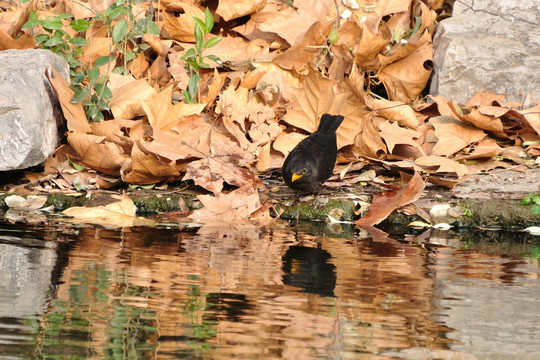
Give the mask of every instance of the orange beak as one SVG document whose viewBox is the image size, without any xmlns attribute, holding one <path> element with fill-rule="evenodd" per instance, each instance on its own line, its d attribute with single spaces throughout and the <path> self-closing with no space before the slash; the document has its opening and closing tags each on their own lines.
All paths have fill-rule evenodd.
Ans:
<svg viewBox="0 0 540 360">
<path fill-rule="evenodd" d="M 303 176 L 303 174 L 301 174 L 293 173 L 291 178 L 291 182 L 293 182 L 297 180 Z"/>
</svg>

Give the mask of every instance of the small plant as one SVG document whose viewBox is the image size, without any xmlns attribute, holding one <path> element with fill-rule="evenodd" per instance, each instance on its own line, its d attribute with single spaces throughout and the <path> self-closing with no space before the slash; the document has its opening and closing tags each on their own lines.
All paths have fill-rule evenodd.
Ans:
<svg viewBox="0 0 540 360">
<path fill-rule="evenodd" d="M 43 20 L 39 20 L 36 11 L 31 11 L 29 15 L 29 19 L 22 27 L 22 29 L 30 29 L 41 26 L 45 32 L 44 34 L 39 34 L 35 36 L 35 41 L 37 45 L 41 45 L 45 49 L 49 49 L 54 53 L 64 58 L 70 66 L 71 76 L 75 75 L 76 68 L 83 65 L 78 59 L 83 53 L 83 46 L 89 43 L 87 40 L 81 37 L 72 37 L 63 29 L 67 26 L 63 23 L 74 16 L 67 14 L 59 14 Z M 71 29 L 79 33 L 87 30 L 91 25 L 90 21 L 83 19 L 74 19 L 68 25 Z"/>
<path fill-rule="evenodd" d="M 108 28 L 114 45 L 119 54 L 121 55 L 122 65 L 115 68 L 113 72 L 124 75 L 128 74 L 127 63 L 132 60 L 139 54 L 151 47 L 140 40 L 145 34 L 159 35 L 160 31 L 156 23 L 152 21 L 152 14 L 138 20 L 134 13 L 134 6 L 139 4 L 138 0 L 118 0 L 110 5 L 103 14 L 97 13 L 93 20 L 103 22 Z M 114 21 L 120 17 L 119 21 Z"/>
<path fill-rule="evenodd" d="M 193 17 L 196 23 L 194 27 L 195 47 L 188 50 L 181 59 L 187 63 L 185 67 L 189 74 L 190 79 L 186 90 L 183 90 L 183 95 L 186 103 L 195 103 L 200 99 L 199 88 L 199 84 L 200 78 L 199 71 L 204 68 L 208 68 L 210 66 L 205 61 L 207 58 L 221 65 L 221 61 L 216 55 L 203 55 L 204 50 L 212 47 L 218 44 L 223 39 L 220 37 L 214 37 L 206 41 L 205 36 L 209 34 L 213 28 L 214 22 L 212 15 L 208 8 L 205 9 L 205 20 L 195 17 Z"/>
<path fill-rule="evenodd" d="M 540 194 L 532 193 L 529 196 L 522 198 L 522 204 L 530 206 L 531 211 L 536 215 L 540 214 Z"/>
<path fill-rule="evenodd" d="M 112 93 L 107 85 L 109 71 L 121 74 L 128 74 L 127 63 L 150 46 L 140 40 L 145 33 L 159 35 L 159 27 L 151 20 L 153 14 L 141 19 L 137 19 L 134 13 L 134 5 L 138 5 L 138 0 L 118 0 L 107 8 L 103 14 L 96 12 L 91 21 L 84 19 L 72 20 L 68 25 L 66 21 L 74 16 L 70 14 L 59 14 L 43 20 L 39 20 L 36 11 L 29 12 L 29 21 L 23 25 L 22 29 L 30 29 L 41 26 L 45 33 L 39 34 L 34 37 L 36 43 L 62 57 L 67 61 L 70 67 L 71 87 L 75 92 L 71 102 L 83 104 L 87 119 L 95 121 L 104 121 L 103 111 L 110 111 L 109 102 L 112 98 Z M 79 61 L 84 52 L 84 46 L 88 44 L 87 40 L 79 36 L 71 37 L 66 30 L 66 25 L 79 34 L 88 30 L 93 22 L 101 22 L 106 26 L 113 41 L 114 48 L 111 48 L 111 55 L 98 58 L 90 67 Z M 104 74 L 100 72 L 99 67 L 111 63 L 111 69 Z M 123 65 L 116 67 L 115 62 L 114 49 L 119 56 Z"/>
</svg>

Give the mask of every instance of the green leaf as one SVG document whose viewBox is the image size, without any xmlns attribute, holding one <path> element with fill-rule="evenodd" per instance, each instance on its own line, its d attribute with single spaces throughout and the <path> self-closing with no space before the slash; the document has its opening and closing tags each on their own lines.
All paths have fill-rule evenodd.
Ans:
<svg viewBox="0 0 540 360">
<path fill-rule="evenodd" d="M 84 87 L 86 88 L 81 88 L 77 91 L 74 94 L 70 102 L 75 104 L 79 103 L 89 97 L 90 93 L 90 88 L 88 87 Z"/>
<path fill-rule="evenodd" d="M 82 32 L 87 30 L 90 26 L 90 22 L 88 20 L 84 19 L 77 19 L 72 21 L 71 20 L 70 26 L 72 29 L 78 32 Z"/>
<path fill-rule="evenodd" d="M 100 75 L 99 69 L 96 66 L 95 68 L 89 69 L 88 70 L 88 79 L 91 84 L 95 84 L 98 79 Z"/>
<path fill-rule="evenodd" d="M 160 34 L 160 30 L 157 24 L 153 21 L 149 21 L 146 25 L 144 29 L 144 32 L 148 34 L 154 35 L 158 35 Z"/>
<path fill-rule="evenodd" d="M 64 25 L 63 24 L 61 20 L 55 16 L 56 17 L 49 18 L 41 21 L 42 26 L 46 29 L 49 30 L 57 30 L 62 29 Z"/>
<path fill-rule="evenodd" d="M 192 99 L 195 99 L 199 89 L 199 76 L 196 74 L 194 74 L 190 79 L 188 85 L 188 90 L 189 94 Z"/>
<path fill-rule="evenodd" d="M 115 4 L 110 5 L 105 12 L 106 16 L 112 19 L 116 19 L 117 17 L 121 15 L 126 14 L 127 11 L 125 7 L 123 6 L 119 6 Z"/>
<path fill-rule="evenodd" d="M 191 96 L 188 91 L 184 90 L 182 91 L 184 98 L 185 102 L 189 104 L 193 104 L 194 102 L 194 101 L 191 97 Z"/>
<path fill-rule="evenodd" d="M 112 97 L 112 91 L 107 87 L 109 86 L 99 83 L 95 85 L 95 88 L 98 95 L 101 95 L 101 98 L 104 99 L 111 99 Z M 105 105 L 108 107 L 108 106 L 106 103 Z"/>
<path fill-rule="evenodd" d="M 195 26 L 199 25 L 202 31 L 205 31 L 206 27 L 206 25 L 200 18 L 193 16 L 192 16 L 194 20 L 196 23 L 197 24 Z"/>
<path fill-rule="evenodd" d="M 84 72 L 80 71 L 75 74 L 75 75 L 72 79 L 72 84 L 79 84 L 86 78 L 86 74 Z"/>
<path fill-rule="evenodd" d="M 193 48 L 191 48 L 187 50 L 183 57 L 185 59 L 192 58 L 196 57 L 196 50 Z"/>
<path fill-rule="evenodd" d="M 210 11 L 207 6 L 205 13 L 205 21 L 206 25 L 205 34 L 209 34 L 212 29 L 214 24 L 214 20 L 212 15 Z"/>
<path fill-rule="evenodd" d="M 195 24 L 194 29 L 194 35 L 196 43 L 196 48 L 198 53 L 200 53 L 204 43 L 204 36 L 200 26 L 197 24 Z"/>
<path fill-rule="evenodd" d="M 223 38 L 218 36 L 212 38 L 207 41 L 205 47 L 207 49 L 216 46 Z"/>
<path fill-rule="evenodd" d="M 211 55 L 213 54 L 207 56 L 205 57 L 215 62 L 220 65 L 222 65 L 223 64 L 221 59 L 215 55 Z"/>
<path fill-rule="evenodd" d="M 198 66 L 201 68 L 209 68 L 210 66 L 209 64 L 205 63 L 203 59 L 202 59 L 198 62 Z"/>
<path fill-rule="evenodd" d="M 23 30 L 28 29 L 41 25 L 41 21 L 37 18 L 37 14 L 35 11 L 31 11 L 29 15 L 29 19 L 22 27 Z"/>
<path fill-rule="evenodd" d="M 58 45 L 64 42 L 63 38 L 61 38 L 53 36 L 43 44 L 44 46 L 51 47 Z"/>
<path fill-rule="evenodd" d="M 118 43 L 126 37 L 128 31 L 129 25 L 127 19 L 120 19 L 115 25 L 113 29 L 112 36 L 113 41 L 114 43 Z"/>
<path fill-rule="evenodd" d="M 109 56 L 103 56 L 97 59 L 94 63 L 94 67 L 99 67 L 115 60 L 115 57 L 111 55 Z"/>
<path fill-rule="evenodd" d="M 137 54 L 133 51 L 128 51 L 125 55 L 127 61 L 129 61 L 135 58 Z"/>
<path fill-rule="evenodd" d="M 190 66 L 193 70 L 198 71 L 199 69 L 198 63 L 197 62 L 195 58 L 186 58 L 185 60 Z"/>
<path fill-rule="evenodd" d="M 80 47 L 88 44 L 88 41 L 85 39 L 81 37 L 75 37 L 70 40 L 70 41 L 73 45 L 78 46 Z"/>
<path fill-rule="evenodd" d="M 34 39 L 37 45 L 41 45 L 50 39 L 50 36 L 46 34 L 39 34 L 35 36 Z"/>
<path fill-rule="evenodd" d="M 71 14 L 65 13 L 61 13 L 54 16 L 60 19 L 64 19 L 73 18 L 73 15 Z"/>
</svg>

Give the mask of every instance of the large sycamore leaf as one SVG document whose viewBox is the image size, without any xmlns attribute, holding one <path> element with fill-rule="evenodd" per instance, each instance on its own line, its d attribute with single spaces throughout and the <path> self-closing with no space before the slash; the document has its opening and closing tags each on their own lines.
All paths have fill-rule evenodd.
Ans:
<svg viewBox="0 0 540 360">
<path fill-rule="evenodd" d="M 218 6 L 216 10 L 216 14 L 220 15 L 225 21 L 227 21 L 251 14 L 260 10 L 264 8 L 266 4 L 266 0 L 219 0 Z"/>
<path fill-rule="evenodd" d="M 335 82 L 325 78 L 319 73 L 315 71 L 311 71 L 308 75 L 304 77 L 304 87 L 294 91 L 294 102 L 291 106 L 291 108 L 283 118 L 283 120 L 291 125 L 309 132 L 314 132 L 317 128 L 321 116 L 326 113 L 337 115 L 343 115 L 345 118 L 337 131 L 337 142 L 338 148 L 353 144 L 356 136 L 361 131 L 362 115 L 365 110 L 365 106 L 358 104 L 353 104 L 346 99 L 346 94 L 340 90 Z"/>
<path fill-rule="evenodd" d="M 172 37 L 175 40 L 187 42 L 195 42 L 194 32 L 195 22 L 194 17 L 201 19 L 205 19 L 204 12 L 195 6 L 180 2 L 174 2 L 167 7 L 166 11 L 162 12 L 164 20 L 163 26 Z M 173 12 L 179 12 L 183 13 L 176 17 Z"/>
<path fill-rule="evenodd" d="M 415 112 L 411 106 L 400 101 L 391 101 L 384 99 L 380 99 L 369 96 L 365 96 L 366 105 L 378 114 L 388 120 L 396 121 L 399 124 L 407 127 L 411 129 L 415 129 L 419 126 L 421 116 Z"/>
<path fill-rule="evenodd" d="M 299 43 L 293 46 L 283 53 L 277 56 L 272 61 L 285 69 L 290 70 L 294 69 L 298 73 L 304 73 L 311 65 L 316 56 L 319 54 L 319 50 L 318 46 L 326 42 L 326 38 L 332 29 L 334 23 L 323 24 L 322 22 L 314 22 L 306 32 Z"/>
<path fill-rule="evenodd" d="M 472 143 L 482 140 L 486 135 L 482 130 L 474 128 L 454 118 L 447 116 L 438 116 L 430 118 L 429 123 L 433 125 L 435 129 L 435 134 L 438 139 L 438 141 L 432 151 L 432 155 L 450 156 Z"/>
<path fill-rule="evenodd" d="M 171 160 L 184 160 L 192 158 L 205 158 L 210 152 L 210 135 L 213 127 L 200 116 L 194 115 L 182 119 L 169 131 L 163 131 L 159 128 L 155 128 L 151 138 L 140 141 L 140 146 L 147 152 Z"/>
<path fill-rule="evenodd" d="M 365 22 L 362 28 L 362 35 L 360 40 L 353 49 L 355 64 L 360 68 L 371 70 L 376 70 L 379 68 L 380 64 L 377 58 L 377 54 L 386 47 L 391 38 L 391 31 L 385 23 L 379 23 L 379 19 L 370 19 Z M 376 31 L 370 30 L 375 27 Z"/>
<path fill-rule="evenodd" d="M 131 158 L 123 164 L 121 171 L 122 180 L 127 183 L 136 184 L 151 184 L 168 180 L 174 180 L 178 178 L 180 174 L 180 170 L 182 166 L 178 166 L 175 161 L 167 161 L 158 157 L 151 153 L 146 152 L 138 142 L 132 147 Z"/>
<path fill-rule="evenodd" d="M 144 115 L 144 111 L 140 102 L 146 101 L 151 98 L 155 97 L 157 93 L 155 89 L 149 85 L 145 79 L 141 79 L 128 82 L 123 85 L 113 92 L 113 97 L 110 105 L 111 111 L 115 118 L 129 119 L 133 119 L 138 116 Z"/>
<path fill-rule="evenodd" d="M 77 207 L 72 207 L 65 210 L 62 213 L 73 218 L 72 221 L 96 224 L 100 224 L 108 228 L 142 225 L 148 225 L 152 223 L 150 220 L 140 218 L 136 216 L 136 208 L 132 200 L 125 193 L 121 195 L 112 195 L 113 198 L 118 200 L 118 201 L 103 205 L 93 207 L 89 206 Z"/>
<path fill-rule="evenodd" d="M 255 28 L 261 31 L 275 33 L 287 41 L 290 45 L 294 45 L 298 43 L 312 24 L 318 21 L 326 23 L 335 17 L 335 6 L 333 0 L 321 0 L 317 1 L 307 0 L 294 0 L 294 7 L 290 6 L 278 1 L 270 2 L 261 10 L 252 15 L 250 20 L 246 25 L 246 29 Z M 237 31 L 242 29 L 236 29 Z"/>
<path fill-rule="evenodd" d="M 428 156 L 421 157 L 415 160 L 415 164 L 423 168 L 426 172 L 447 173 L 455 173 L 458 177 L 462 177 L 468 173 L 468 169 L 466 165 L 461 164 L 454 160 L 444 157 L 432 155 Z"/>
<path fill-rule="evenodd" d="M 254 156 L 249 152 L 242 149 L 233 141 L 229 137 L 213 132 L 210 147 L 210 154 L 203 159 L 190 162 L 186 167 L 186 173 L 183 180 L 194 180 L 195 184 L 215 193 L 216 194 L 220 193 L 223 188 L 223 183 L 226 182 L 231 185 L 238 186 L 243 186 L 249 184 L 253 187 L 258 188 L 264 188 L 262 182 L 252 171 L 247 168 L 250 163 L 254 160 Z"/>
<path fill-rule="evenodd" d="M 47 76 L 54 90 L 59 101 L 65 118 L 67 122 L 67 126 L 70 131 L 81 133 L 90 133 L 91 129 L 82 106 L 80 103 L 76 104 L 71 103 L 74 92 L 64 78 L 51 66 L 52 76 L 47 73 Z"/>
<path fill-rule="evenodd" d="M 393 153 L 395 146 L 399 144 L 408 145 L 417 150 L 420 154 L 424 155 L 424 152 L 420 145 L 413 139 L 417 136 L 417 132 L 409 129 L 404 128 L 399 126 L 397 122 L 385 121 L 379 124 L 380 134 L 381 137 L 385 142 L 388 148 L 388 153 Z"/>
<path fill-rule="evenodd" d="M 428 62 L 433 61 L 432 47 L 432 43 L 426 43 L 418 48 L 417 50 L 405 58 L 380 69 L 378 74 L 385 87 L 390 100 L 397 100 L 407 102 L 412 100 L 421 94 L 426 85 L 432 70 Z"/>
<path fill-rule="evenodd" d="M 211 195 L 202 195 L 196 196 L 203 205 L 202 209 L 194 211 L 190 218 L 200 222 L 221 223 L 247 219 L 262 206 L 259 197 L 259 192 L 250 185 L 246 185 L 228 194 L 219 193 L 215 196 Z"/>
<path fill-rule="evenodd" d="M 173 105 L 172 102 L 172 92 L 173 86 L 170 85 L 157 94 L 142 101 L 141 105 L 148 117 L 148 121 L 152 127 L 166 131 L 177 125 L 181 121 L 183 117 L 200 113 L 207 104 L 187 104 L 183 102 Z"/>
<path fill-rule="evenodd" d="M 70 132 L 67 137 L 68 142 L 81 158 L 83 163 L 94 169 L 110 175 L 118 176 L 123 163 L 127 158 L 127 156 L 119 145 L 106 141 L 106 137 L 80 133 Z"/>
<path fill-rule="evenodd" d="M 425 183 L 416 171 L 414 175 L 405 187 L 399 190 L 390 192 L 375 194 L 371 203 L 369 211 L 366 215 L 356 221 L 355 224 L 362 227 L 370 227 L 378 224 L 385 219 L 395 210 L 411 203 L 412 203 L 420 198 L 425 187 Z"/>
</svg>

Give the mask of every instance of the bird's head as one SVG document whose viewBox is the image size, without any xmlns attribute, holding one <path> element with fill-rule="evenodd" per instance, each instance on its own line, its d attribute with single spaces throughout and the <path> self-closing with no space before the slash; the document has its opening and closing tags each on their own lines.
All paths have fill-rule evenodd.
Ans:
<svg viewBox="0 0 540 360">
<path fill-rule="evenodd" d="M 299 163 L 293 170 L 291 176 L 291 182 L 295 182 L 304 177 L 306 178 L 310 178 L 313 173 L 313 170 L 311 165 L 304 163 Z"/>
</svg>

